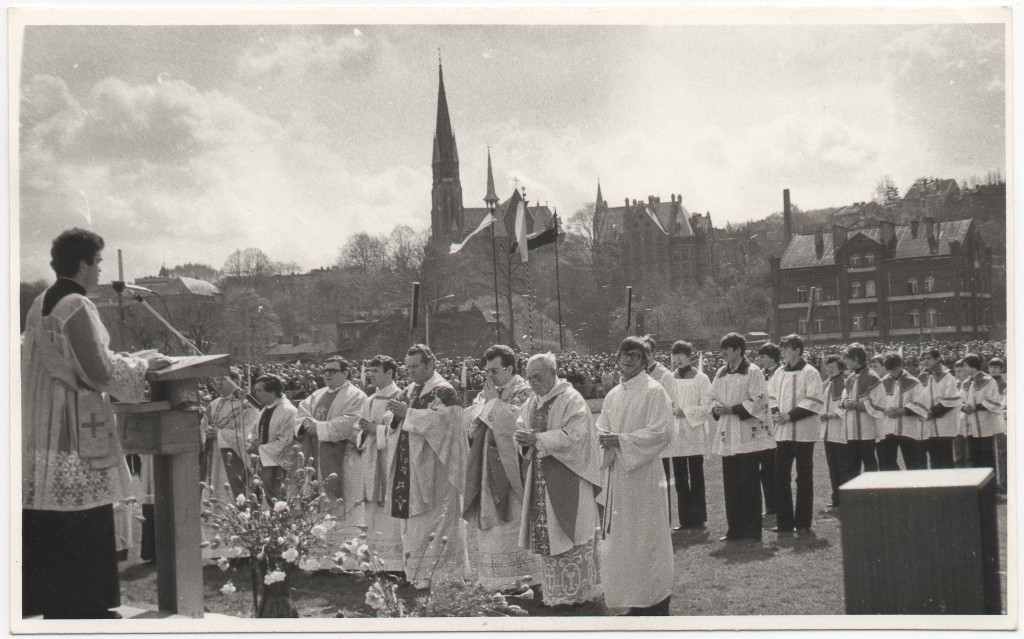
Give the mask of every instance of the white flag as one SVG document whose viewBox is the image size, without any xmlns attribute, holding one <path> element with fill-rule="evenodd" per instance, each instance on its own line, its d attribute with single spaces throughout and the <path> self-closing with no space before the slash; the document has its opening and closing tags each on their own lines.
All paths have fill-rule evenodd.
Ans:
<svg viewBox="0 0 1024 639">
<path fill-rule="evenodd" d="M 463 391 L 465 391 L 467 386 L 467 369 L 466 360 L 463 360 L 460 381 Z"/>
<path fill-rule="evenodd" d="M 515 227 L 518 246 L 522 262 L 528 262 L 528 240 L 526 210 L 525 203 L 520 200 L 517 210 Z"/>
<path fill-rule="evenodd" d="M 472 237 L 494 222 L 494 216 L 488 213 L 481 221 L 477 228 L 470 233 L 461 243 L 454 243 L 450 245 L 449 255 L 454 254 L 460 251 L 468 242 Z"/>
</svg>

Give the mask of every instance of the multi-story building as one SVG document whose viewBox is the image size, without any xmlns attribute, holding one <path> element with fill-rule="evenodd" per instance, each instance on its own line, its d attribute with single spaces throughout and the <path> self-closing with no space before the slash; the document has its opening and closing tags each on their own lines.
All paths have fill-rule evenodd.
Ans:
<svg viewBox="0 0 1024 639">
<path fill-rule="evenodd" d="M 671 194 L 669 202 L 662 202 L 660 197 L 648 196 L 647 201 L 626 199 L 622 207 L 610 207 L 603 197 L 599 183 L 594 215 L 595 239 L 603 244 L 614 243 L 620 246 L 625 280 L 641 296 L 669 291 L 685 282 L 695 282 L 699 285 L 711 273 L 713 230 L 710 214 L 690 213 L 682 203 L 682 195 Z"/>
<path fill-rule="evenodd" d="M 882 220 L 874 227 L 856 229 L 834 226 L 832 232 L 792 236 L 783 256 L 770 258 L 774 308 L 773 333 L 777 337 L 793 331 L 816 343 L 864 340 L 963 339 L 986 338 L 992 322 L 992 251 L 979 234 L 972 218 L 939 222 L 928 216 L 904 225 Z"/>
</svg>

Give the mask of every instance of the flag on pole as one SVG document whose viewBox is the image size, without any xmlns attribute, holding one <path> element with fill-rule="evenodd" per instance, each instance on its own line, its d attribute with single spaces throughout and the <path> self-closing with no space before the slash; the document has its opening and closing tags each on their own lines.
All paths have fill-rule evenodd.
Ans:
<svg viewBox="0 0 1024 639">
<path fill-rule="evenodd" d="M 528 262 L 528 237 L 527 228 L 526 209 L 525 202 L 520 201 L 517 208 L 515 224 L 516 237 L 522 262 Z"/>
<path fill-rule="evenodd" d="M 467 369 L 466 360 L 463 359 L 460 379 L 460 383 L 463 391 L 465 391 L 467 387 Z"/>
<path fill-rule="evenodd" d="M 492 224 L 495 220 L 494 216 L 488 212 L 481 221 L 479 225 L 460 243 L 453 243 L 450 245 L 449 254 L 454 254 L 460 251 L 468 242 L 471 238 Z"/>
<path fill-rule="evenodd" d="M 553 227 L 528 235 L 527 244 L 527 250 L 531 251 L 546 245 L 556 242 L 558 237 L 557 232 L 557 227 Z M 515 241 L 510 247 L 509 253 L 515 253 L 519 246 L 519 242 Z"/>
</svg>

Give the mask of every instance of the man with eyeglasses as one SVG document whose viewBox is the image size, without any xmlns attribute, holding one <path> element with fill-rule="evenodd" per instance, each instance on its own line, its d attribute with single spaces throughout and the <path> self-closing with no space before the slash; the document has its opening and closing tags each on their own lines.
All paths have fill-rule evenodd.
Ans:
<svg viewBox="0 0 1024 639">
<path fill-rule="evenodd" d="M 623 381 L 608 394 L 596 423 L 600 445 L 604 449 L 603 482 L 605 511 L 602 526 L 604 541 L 600 564 L 601 579 L 605 592 L 605 603 L 610 608 L 628 608 L 626 615 L 668 615 L 673 582 L 674 568 L 667 499 L 662 490 L 651 490 L 662 483 L 664 475 L 660 455 L 670 442 L 674 428 L 671 402 L 665 388 L 646 373 L 652 355 L 642 337 L 627 337 L 618 348 L 618 362 Z M 637 561 L 638 548 L 644 553 L 643 561 Z"/>
<path fill-rule="evenodd" d="M 323 493 L 333 501 L 341 498 L 332 514 L 343 520 L 351 513 L 351 523 L 362 524 L 361 501 L 363 468 L 355 445 L 359 431 L 359 421 L 364 412 L 367 399 L 364 393 L 351 382 L 352 367 L 348 361 L 339 356 L 331 356 L 324 363 L 325 380 L 327 385 L 300 402 L 294 421 L 296 437 L 314 437 L 316 442 L 316 466 Z M 336 475 L 336 479 L 330 479 L 331 474 Z"/>
<path fill-rule="evenodd" d="M 456 390 L 435 370 L 436 358 L 428 345 L 416 344 L 407 351 L 405 362 L 410 382 L 401 398 L 388 400 L 388 410 L 403 421 L 389 477 L 392 516 L 404 520 L 403 542 L 413 574 L 406 576 L 417 590 L 429 588 L 432 579 L 444 575 L 457 580 L 467 578 L 470 572 L 462 505 L 468 453 L 468 439 L 462 423 L 462 410 Z"/>
<path fill-rule="evenodd" d="M 477 569 L 480 585 L 493 590 L 506 590 L 538 573 L 539 563 L 536 555 L 518 546 L 523 487 L 519 466 L 519 455 L 513 437 L 522 406 L 531 395 L 530 385 L 515 372 L 515 352 L 506 345 L 494 345 L 485 352 L 483 358 L 486 376 L 483 389 L 465 414 L 470 444 L 463 509 L 463 518 L 478 529 Z"/>
</svg>

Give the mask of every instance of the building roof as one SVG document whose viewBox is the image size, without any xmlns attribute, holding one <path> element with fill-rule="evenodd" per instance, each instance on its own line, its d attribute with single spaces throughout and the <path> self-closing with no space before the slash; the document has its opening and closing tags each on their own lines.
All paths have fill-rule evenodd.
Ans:
<svg viewBox="0 0 1024 639">
<path fill-rule="evenodd" d="M 673 229 L 673 221 L 678 222 L 671 237 L 691 237 L 695 236 L 694 225 L 694 219 L 689 211 L 678 201 L 678 214 L 674 202 L 643 202 L 637 201 L 636 207 L 630 206 L 612 207 L 602 206 L 594 213 L 601 216 L 600 222 L 603 233 L 608 239 L 621 236 L 624 231 L 627 212 L 638 208 L 654 222 L 656 227 L 665 235 L 669 235 L 669 229 Z M 700 228 L 706 228 L 706 221 L 701 221 L 696 225 Z"/>
<path fill-rule="evenodd" d="M 938 179 L 918 178 L 914 183 L 907 191 L 904 196 L 904 199 L 916 199 L 925 196 L 942 196 L 959 191 L 959 186 L 955 179 Z"/>
<path fill-rule="evenodd" d="M 913 234 L 911 225 L 895 225 L 896 247 L 893 259 L 900 259 L 950 255 L 949 243 L 955 241 L 963 243 L 972 224 L 973 219 L 961 219 L 943 222 L 935 222 L 935 235 L 938 241 L 937 251 L 932 253 L 929 246 L 925 224 L 920 222 L 916 239 Z M 822 233 L 824 249 L 821 258 L 816 257 L 815 235 L 798 235 L 793 237 L 780 262 L 780 269 L 806 268 L 820 266 L 830 266 L 835 264 L 835 247 L 832 233 Z M 862 235 L 876 242 L 880 241 L 879 228 L 875 227 L 850 232 L 846 241 L 851 240 L 858 235 Z"/>
<path fill-rule="evenodd" d="M 207 281 L 194 278 L 184 277 L 177 278 L 184 287 L 191 293 L 198 296 L 213 296 L 221 294 L 220 289 L 215 285 Z"/>
</svg>

